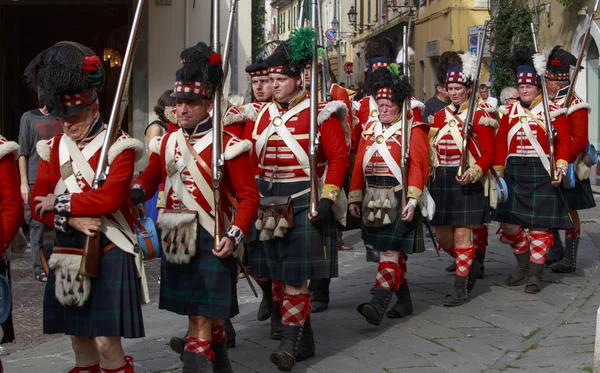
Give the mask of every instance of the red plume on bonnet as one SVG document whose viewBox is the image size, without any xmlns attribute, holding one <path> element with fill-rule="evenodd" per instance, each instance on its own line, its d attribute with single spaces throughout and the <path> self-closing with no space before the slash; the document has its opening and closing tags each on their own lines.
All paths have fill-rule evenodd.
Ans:
<svg viewBox="0 0 600 373">
<path fill-rule="evenodd" d="M 83 58 L 82 65 L 82 71 L 87 74 L 89 73 L 97 70 L 101 64 L 100 60 L 97 56 L 93 55 L 94 56 L 87 56 Z"/>
<path fill-rule="evenodd" d="M 221 65 L 222 61 L 221 55 L 217 53 L 212 53 L 210 56 L 209 60 L 209 64 L 213 66 L 216 66 Z"/>
</svg>

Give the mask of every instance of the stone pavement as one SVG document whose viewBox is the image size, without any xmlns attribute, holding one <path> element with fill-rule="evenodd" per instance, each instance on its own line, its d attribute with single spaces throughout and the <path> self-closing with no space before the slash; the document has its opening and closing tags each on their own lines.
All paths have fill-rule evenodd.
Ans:
<svg viewBox="0 0 600 373">
<path fill-rule="evenodd" d="M 437 256 L 429 241 L 425 254 L 410 256 L 408 262 L 409 280 L 415 311 L 413 316 L 404 320 L 385 319 L 379 327 L 370 326 L 356 311 L 356 305 L 370 299 L 369 290 L 373 285 L 376 265 L 365 261 L 364 249 L 358 231 L 346 233 L 346 242 L 356 245 L 354 251 L 340 252 L 340 277 L 332 281 L 330 306 L 327 312 L 312 315 L 317 343 L 316 357 L 297 365 L 293 372 L 397 372 L 458 373 L 481 372 L 505 373 L 530 372 L 592 372 L 597 308 L 600 303 L 600 294 L 596 294 L 600 283 L 600 219 L 595 210 L 584 214 L 578 271 L 574 274 L 560 275 L 549 272 L 544 275 L 544 290 L 538 295 L 524 294 L 523 287 L 509 288 L 503 286 L 504 279 L 515 263 L 510 247 L 499 243 L 495 235 L 496 225 L 490 226 L 490 244 L 486 261 L 486 277 L 478 282 L 467 304 L 456 308 L 443 308 L 442 301 L 454 278 L 443 270 L 450 262 L 448 255 Z M 137 372 L 181 372 L 181 364 L 177 356 L 168 349 L 168 341 L 171 336 L 184 335 L 187 321 L 182 317 L 158 310 L 155 295 L 152 304 L 143 307 L 147 338 L 125 341 L 125 350 L 135 358 Z M 236 373 L 277 371 L 269 361 L 269 353 L 279 342 L 268 340 L 269 324 L 256 322 L 257 300 L 252 296 L 245 281 L 240 281 L 241 314 L 233 320 L 237 331 L 237 346 L 229 352 Z M 24 348 L 8 345 L 2 358 L 7 373 L 20 372 L 56 373 L 68 371 L 73 365 L 73 356 L 68 338 L 61 337 Z"/>
</svg>

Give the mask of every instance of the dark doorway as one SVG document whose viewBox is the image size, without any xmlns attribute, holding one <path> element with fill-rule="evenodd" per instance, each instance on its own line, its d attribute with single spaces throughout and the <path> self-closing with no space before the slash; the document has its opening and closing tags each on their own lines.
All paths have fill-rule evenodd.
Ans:
<svg viewBox="0 0 600 373">
<path fill-rule="evenodd" d="M 24 1 L 8 3 L 0 0 L 0 77 L 0 133 L 12 140 L 17 140 L 20 116 L 25 112 L 37 107 L 36 95 L 27 88 L 22 79 L 24 69 L 35 55 L 59 41 L 66 40 L 79 42 L 91 48 L 102 61 L 105 47 L 116 49 L 124 56 L 132 13 L 132 0 L 82 1 Z M 99 97 L 101 114 L 106 122 L 108 121 L 121 67 L 110 67 L 110 62 L 102 62 L 106 75 L 106 83 Z"/>
</svg>

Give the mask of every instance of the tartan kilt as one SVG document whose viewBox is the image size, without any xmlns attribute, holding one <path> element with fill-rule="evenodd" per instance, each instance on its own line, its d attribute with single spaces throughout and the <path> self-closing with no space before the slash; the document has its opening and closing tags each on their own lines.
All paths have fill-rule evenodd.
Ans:
<svg viewBox="0 0 600 373">
<path fill-rule="evenodd" d="M 566 198 L 569 209 L 576 210 L 582 210 L 591 208 L 596 207 L 595 201 L 591 187 L 591 183 L 588 177 L 588 179 L 582 181 L 576 180 L 574 188 L 563 188 Z"/>
<path fill-rule="evenodd" d="M 11 301 L 11 310 L 6 321 L 0 325 L 2 329 L 3 335 L 2 339 L 0 342 L 0 344 L 11 343 L 15 341 L 15 337 L 13 319 L 12 312 L 13 314 L 13 306 Z M 1 258 L 0 263 L 0 274 L 5 276 L 8 280 L 10 286 L 12 283 L 11 276 L 10 261 Z M 12 292 L 12 286 L 11 289 Z"/>
<path fill-rule="evenodd" d="M 186 264 L 178 264 L 167 261 L 164 255 L 161 260 L 161 276 L 159 308 L 167 310 L 181 315 L 222 318 L 231 318 L 239 313 L 237 298 L 237 262 L 232 256 L 222 259 L 213 255 L 212 251 L 214 244 L 213 236 L 199 224 L 196 245 L 196 255 Z"/>
<path fill-rule="evenodd" d="M 267 241 L 258 240 L 259 235 L 253 226 L 255 241 L 249 244 L 246 253 L 248 261 L 254 276 L 268 277 L 283 282 L 297 282 L 305 280 L 338 277 L 338 255 L 336 245 L 336 233 L 337 223 L 332 213 L 321 222 L 314 224 L 308 220 L 308 213 L 310 193 L 308 193 L 293 199 L 294 227 L 282 238 L 278 238 Z M 273 183 L 272 188 L 268 188 L 269 183 L 263 180 L 257 180 L 257 186 L 263 197 L 292 195 L 309 187 L 309 182 L 281 183 Z"/>
<path fill-rule="evenodd" d="M 380 227 L 368 227 L 362 223 L 361 238 L 372 245 L 376 251 L 396 251 L 408 254 L 422 253 L 425 249 L 423 231 L 423 221 L 419 206 L 416 207 L 413 218 L 411 222 L 405 222 L 401 220 L 402 211 L 401 210 L 402 190 L 395 192 L 395 196 L 398 201 L 397 211 L 398 210 L 396 221 L 391 224 Z M 367 184 L 388 187 L 396 187 L 399 183 L 395 178 L 391 177 L 367 177 Z"/>
<path fill-rule="evenodd" d="M 530 227 L 566 229 L 572 228 L 572 223 L 569 217 L 565 198 L 562 194 L 562 189 L 551 185 L 549 174 L 544 167 L 539 158 L 527 157 L 509 157 L 505 170 L 505 179 L 508 190 L 508 198 L 506 202 L 499 204 L 492 214 L 492 219 L 501 223 L 507 223 L 529 228 Z"/>
<path fill-rule="evenodd" d="M 435 176 L 431 181 L 429 187 L 429 191 L 435 203 L 436 207 L 434 216 L 431 222 L 431 226 L 469 226 L 485 224 L 490 221 L 490 213 L 489 198 L 485 196 L 483 184 L 479 182 L 462 185 L 456 181 L 456 176 L 458 171 L 458 167 L 444 167 L 440 166 L 435 169 Z"/>
<path fill-rule="evenodd" d="M 346 226 L 344 227 L 340 225 L 340 231 L 348 231 L 356 229 L 360 229 L 362 227 L 362 223 L 361 219 L 356 218 L 350 213 L 349 208 L 350 204 L 348 203 L 346 214 Z M 348 174 L 345 180 L 343 191 L 347 195 L 350 189 L 350 181 L 352 175 Z"/>
<path fill-rule="evenodd" d="M 83 307 L 61 305 L 55 297 L 55 277 L 54 270 L 50 269 L 44 295 L 43 324 L 43 334 L 62 333 L 73 336 L 90 337 L 107 336 L 131 338 L 140 338 L 145 336 L 141 307 L 142 303 L 142 291 L 134 256 L 116 247 L 100 255 L 100 273 L 98 278 L 91 278 L 91 290 L 89 298 Z"/>
</svg>

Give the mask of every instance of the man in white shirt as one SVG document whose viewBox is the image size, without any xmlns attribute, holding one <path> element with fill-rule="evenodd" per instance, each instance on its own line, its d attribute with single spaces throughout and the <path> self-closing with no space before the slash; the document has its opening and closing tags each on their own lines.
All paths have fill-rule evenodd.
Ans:
<svg viewBox="0 0 600 373">
<path fill-rule="evenodd" d="M 495 98 L 490 96 L 489 91 L 489 87 L 484 83 L 485 84 L 480 84 L 478 88 L 480 100 L 480 102 L 484 102 L 495 108 L 499 107 L 498 106 L 498 100 Z"/>
</svg>

